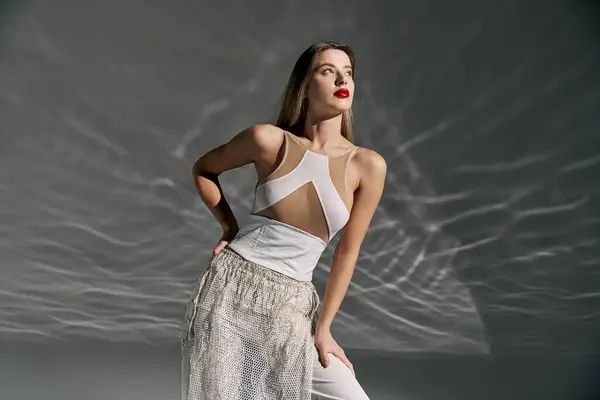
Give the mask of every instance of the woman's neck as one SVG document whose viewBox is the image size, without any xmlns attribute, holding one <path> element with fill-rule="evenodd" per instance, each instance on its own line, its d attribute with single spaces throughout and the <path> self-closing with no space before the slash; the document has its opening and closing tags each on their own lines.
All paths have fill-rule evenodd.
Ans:
<svg viewBox="0 0 600 400">
<path fill-rule="evenodd" d="M 340 142 L 341 134 L 341 129 L 342 115 L 340 115 L 330 119 L 315 121 L 310 118 L 307 118 L 304 124 L 304 128 L 300 134 L 312 142 L 315 148 L 326 148 Z"/>
</svg>

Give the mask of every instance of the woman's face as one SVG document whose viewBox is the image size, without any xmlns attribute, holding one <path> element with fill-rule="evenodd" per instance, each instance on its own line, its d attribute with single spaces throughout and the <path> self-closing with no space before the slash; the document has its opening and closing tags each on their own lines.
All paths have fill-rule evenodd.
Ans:
<svg viewBox="0 0 600 400">
<path fill-rule="evenodd" d="M 313 70 L 310 72 L 311 76 L 307 90 L 308 106 L 308 111 L 322 116 L 331 117 L 341 114 L 351 108 L 354 91 L 353 73 L 350 60 L 348 56 L 344 51 L 335 49 L 329 49 L 320 53 L 317 57 L 313 66 Z"/>
</svg>

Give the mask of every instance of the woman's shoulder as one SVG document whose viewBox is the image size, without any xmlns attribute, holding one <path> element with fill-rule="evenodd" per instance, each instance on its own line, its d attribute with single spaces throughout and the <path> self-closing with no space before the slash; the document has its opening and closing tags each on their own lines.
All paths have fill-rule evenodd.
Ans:
<svg viewBox="0 0 600 400">
<path fill-rule="evenodd" d="M 265 150 L 277 150 L 281 145 L 283 140 L 284 134 L 283 130 L 273 124 L 257 124 L 253 125 L 248 128 L 248 132 L 252 135 L 253 140 L 258 147 Z"/>
<path fill-rule="evenodd" d="M 372 149 L 357 146 L 352 159 L 357 166 L 363 176 L 375 177 L 376 176 L 385 176 L 387 169 L 387 164 L 384 158 L 379 153 Z"/>
</svg>

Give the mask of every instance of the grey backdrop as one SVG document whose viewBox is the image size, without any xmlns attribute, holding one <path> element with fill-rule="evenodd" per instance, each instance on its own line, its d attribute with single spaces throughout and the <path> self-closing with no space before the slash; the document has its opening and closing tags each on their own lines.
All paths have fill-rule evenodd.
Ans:
<svg viewBox="0 0 600 400">
<path fill-rule="evenodd" d="M 178 393 L 178 352 L 176 331 L 195 280 L 199 277 L 221 232 L 195 191 L 190 170 L 194 159 L 253 123 L 274 122 L 278 101 L 295 59 L 312 41 L 333 40 L 349 43 L 356 52 L 355 130 L 358 144 L 375 149 L 388 160 L 388 176 L 384 196 L 364 244 L 351 287 L 334 325 L 334 334 L 356 365 L 357 375 L 373 399 L 573 399 L 591 396 L 600 338 L 600 58 L 598 6 L 584 1 L 239 1 L 36 1 L 1 1 L 0 7 L 0 399 L 175 399 Z M 222 175 L 225 192 L 242 224 L 250 208 L 255 177 L 251 166 Z M 322 294 L 334 245 L 325 252 L 314 276 Z"/>
</svg>

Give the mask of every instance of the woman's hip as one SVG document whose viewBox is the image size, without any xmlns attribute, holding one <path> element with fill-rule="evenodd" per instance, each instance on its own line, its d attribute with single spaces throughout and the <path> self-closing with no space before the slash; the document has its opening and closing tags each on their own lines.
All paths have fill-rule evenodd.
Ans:
<svg viewBox="0 0 600 400">
<path fill-rule="evenodd" d="M 205 324 L 212 324 L 216 321 L 225 322 L 229 329 L 238 329 L 241 335 L 246 329 L 254 330 L 262 326 L 283 331 L 302 329 L 314 330 L 314 317 L 319 304 L 319 297 L 313 284 L 307 281 L 300 281 L 248 260 L 226 247 L 209 261 L 209 265 L 198 281 L 188 303 L 181 338 L 189 343 L 193 338 L 193 326 L 198 318 Z"/>
</svg>

